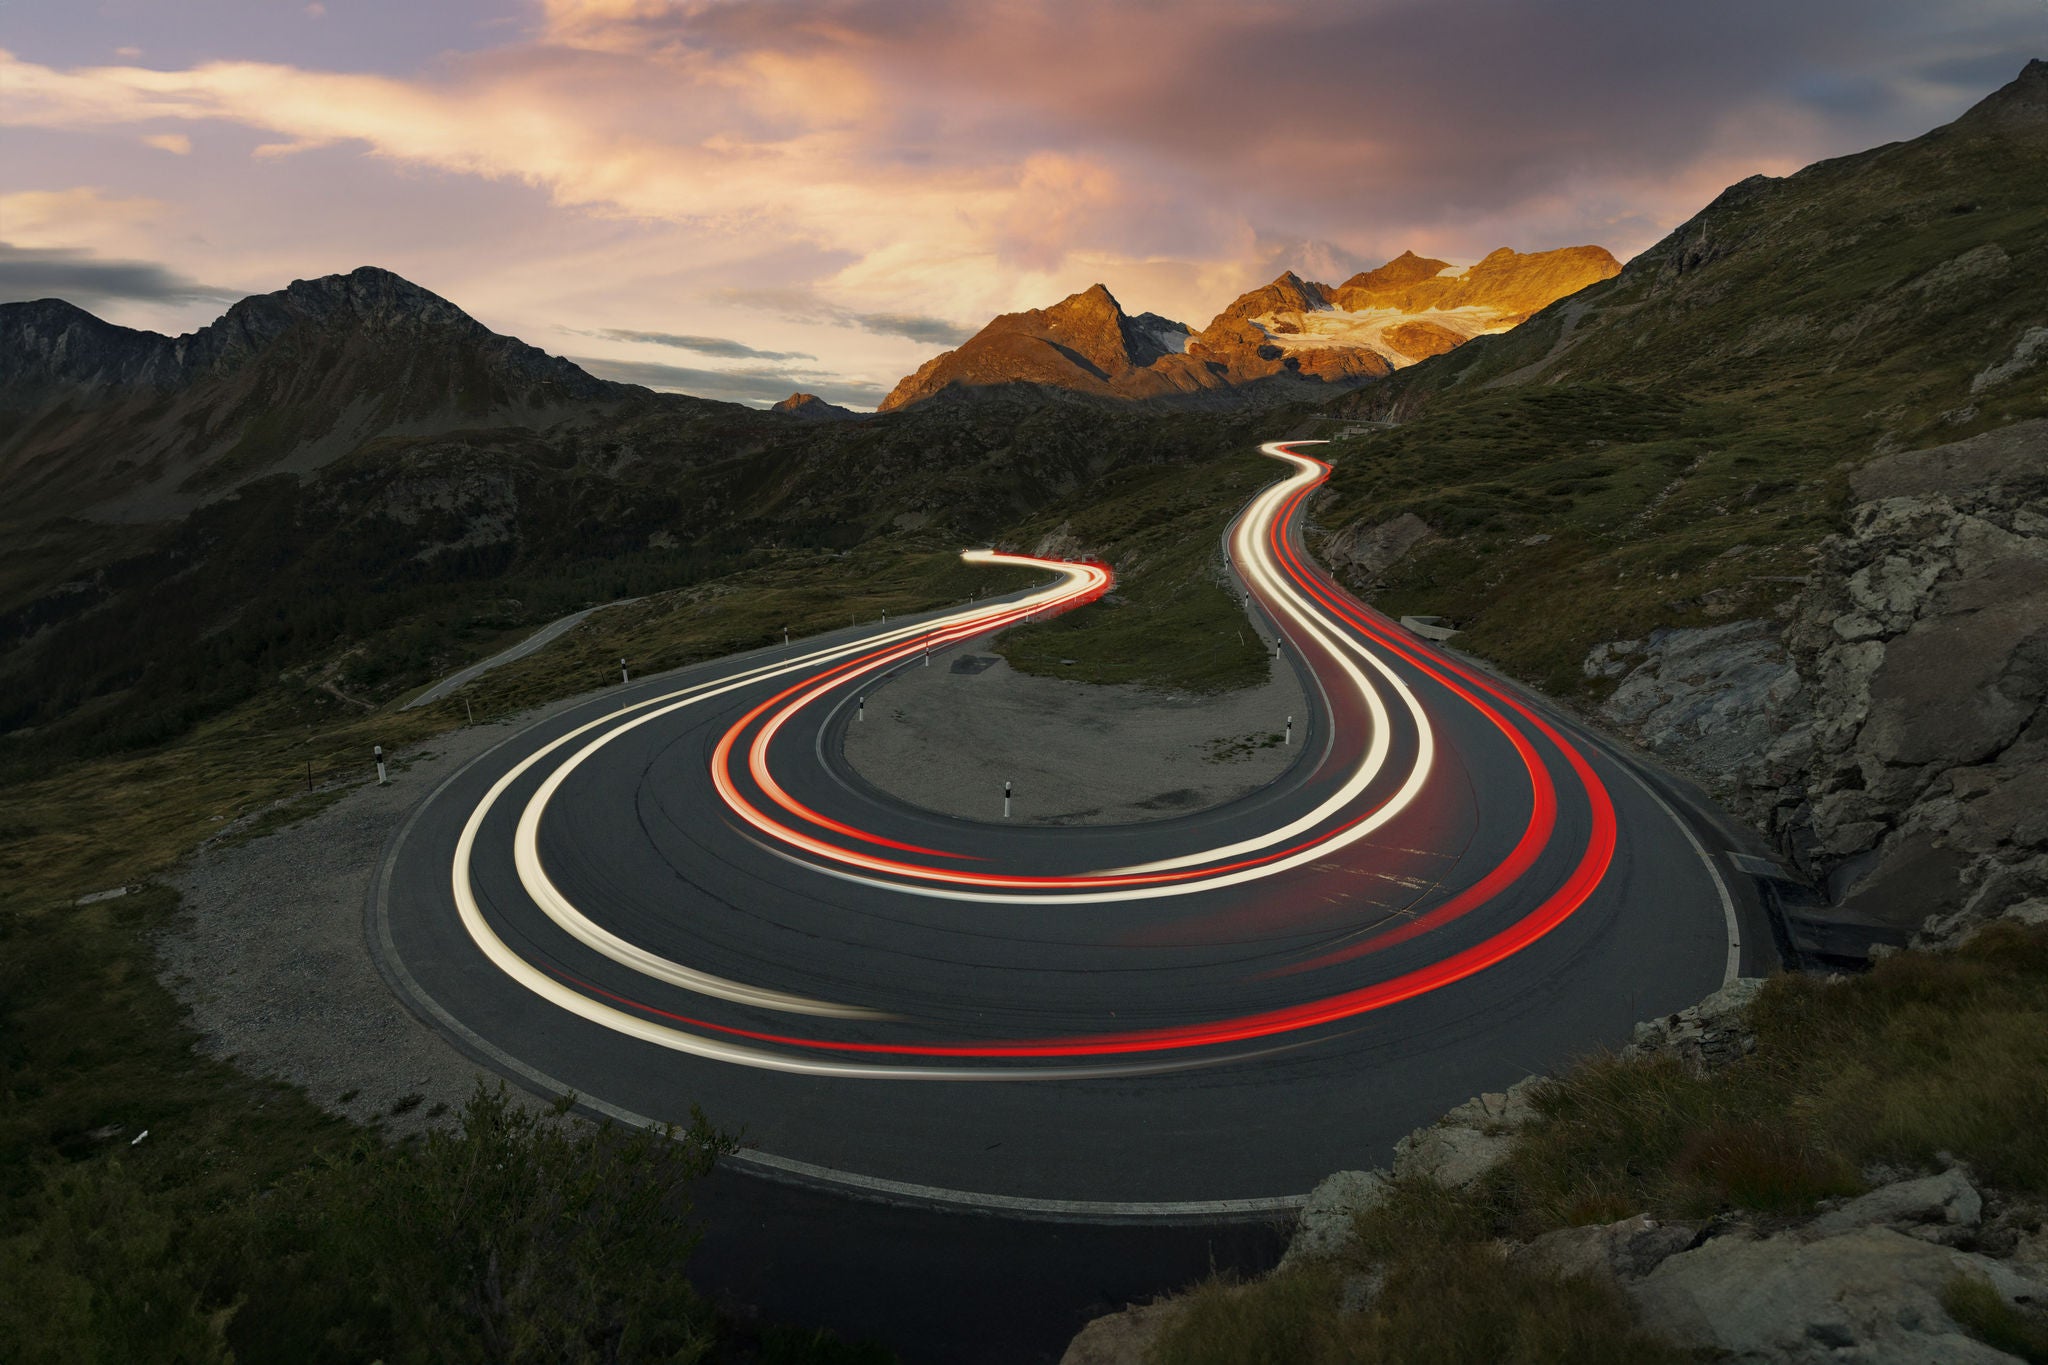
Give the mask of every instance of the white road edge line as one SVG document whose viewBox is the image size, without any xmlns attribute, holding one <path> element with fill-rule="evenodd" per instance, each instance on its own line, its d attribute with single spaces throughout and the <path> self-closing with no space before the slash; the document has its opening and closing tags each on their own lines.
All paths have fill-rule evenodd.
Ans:
<svg viewBox="0 0 2048 1365">
<path fill-rule="evenodd" d="M 1705 868 L 1716 889 L 1724 916 L 1728 941 L 1722 985 L 1725 989 L 1739 978 L 1741 961 L 1741 937 L 1738 919 L 1731 893 L 1716 864 L 1688 821 L 1629 763 L 1617 759 L 1616 763 L 1657 805 L 1680 831 Z"/>
</svg>

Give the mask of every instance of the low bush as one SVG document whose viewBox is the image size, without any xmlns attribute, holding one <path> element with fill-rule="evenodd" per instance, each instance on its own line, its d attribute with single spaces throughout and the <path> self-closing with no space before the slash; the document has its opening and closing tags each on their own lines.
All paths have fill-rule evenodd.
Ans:
<svg viewBox="0 0 2048 1365">
<path fill-rule="evenodd" d="M 366 1134 L 342 1151 L 253 1194 L 202 1207 L 158 1189 L 141 1167 L 116 1155 L 49 1167 L 30 1202 L 31 1221 L 0 1246 L 0 1274 L 11 1287 L 0 1330 L 26 1361 L 240 1360 L 450 1362 L 700 1360 L 718 1342 L 719 1319 L 680 1274 L 698 1239 L 689 1215 L 689 1188 L 731 1144 L 700 1119 L 689 1132 L 621 1132 L 568 1119 L 566 1103 L 540 1114 L 480 1084 L 454 1126 L 399 1145 Z"/>
</svg>

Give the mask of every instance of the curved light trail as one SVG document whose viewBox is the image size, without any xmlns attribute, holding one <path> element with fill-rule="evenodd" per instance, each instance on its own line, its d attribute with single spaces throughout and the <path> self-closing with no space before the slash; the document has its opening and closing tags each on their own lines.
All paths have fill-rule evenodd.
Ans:
<svg viewBox="0 0 2048 1365">
<path fill-rule="evenodd" d="M 980 604 L 644 698 L 580 724 L 510 765 L 466 815 L 449 868 L 449 888 L 465 935 L 489 964 L 530 995 L 617 1034 L 714 1061 L 772 1071 L 867 1080 L 1046 1080 L 1145 1074 L 1245 1060 L 1247 1047 L 1303 1047 L 1324 1031 L 1497 967 L 1563 925 L 1594 894 L 1616 851 L 1615 807 L 1597 772 L 1566 735 L 1496 683 L 1393 629 L 1310 565 L 1298 547 L 1302 506 L 1330 471 L 1325 462 L 1277 442 L 1262 449 L 1292 472 L 1256 496 L 1232 525 L 1226 544 L 1241 581 L 1331 698 L 1324 755 L 1285 798 L 1269 801 L 1249 830 L 1185 821 L 1156 830 L 1157 857 L 1078 869 L 1066 844 L 982 826 L 974 852 L 944 847 L 948 836 L 898 837 L 868 804 L 833 813 L 791 792 L 819 749 L 791 741 L 792 732 L 923 655 L 1096 600 L 1113 582 L 1106 566 L 973 551 L 969 561 L 1047 569 L 1051 585 L 1006 602 Z M 891 897 L 953 905 L 964 923 L 986 915 L 1115 916 L 1136 903 L 1186 899 L 1226 907 L 1331 882 L 1329 868 L 1376 845 L 1441 779 L 1433 706 L 1465 706 L 1512 756 L 1526 817 L 1511 848 L 1455 890 L 1409 876 L 1428 892 L 1401 914 L 1347 927 L 1298 959 L 1245 977 L 1259 983 L 1304 980 L 1303 997 L 1254 1010 L 1139 1028 L 1060 1027 L 1007 1038 L 948 1036 L 944 1020 L 724 974 L 659 952 L 579 906 L 552 875 L 542 846 L 551 811 L 611 747 L 734 708 L 739 714 L 720 721 L 701 775 L 736 837 L 770 853 L 823 901 L 836 883 Z M 519 892 L 565 945 L 555 948 L 529 919 L 516 949 L 479 895 L 476 861 L 509 798 L 517 810 L 508 845 Z M 1390 950 L 1443 932 L 1513 895 L 1515 912 L 1392 973 L 1343 982 Z M 568 964 L 570 943 L 619 969 L 609 986 Z M 775 1015 L 809 1017 L 838 1031 L 797 1035 L 769 1023 Z M 639 997 L 653 989 L 700 1003 L 675 1009 Z M 1560 847 L 1560 808 L 1570 807 L 1575 833 Z"/>
</svg>

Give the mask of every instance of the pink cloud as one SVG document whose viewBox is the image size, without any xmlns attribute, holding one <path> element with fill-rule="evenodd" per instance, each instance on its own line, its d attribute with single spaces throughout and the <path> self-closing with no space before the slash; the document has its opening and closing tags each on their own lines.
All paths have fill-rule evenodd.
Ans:
<svg viewBox="0 0 2048 1365">
<path fill-rule="evenodd" d="M 169 151 L 195 123 L 251 129 L 256 157 L 349 147 L 397 167 L 533 185 L 565 211 L 692 236 L 707 261 L 740 249 L 799 250 L 833 267 L 802 282 L 848 316 L 900 311 L 974 324 L 996 311 L 1042 304 L 1100 278 L 1130 304 L 1202 321 L 1233 294 L 1287 267 L 1338 275 L 1411 247 L 1454 258 L 1593 241 L 1626 255 L 1646 245 L 1732 180 L 1922 130 L 2021 65 L 2026 29 L 2008 0 L 1959 0 L 1930 35 L 1924 9 L 1901 0 L 1814 0 L 1803 7 L 1744 0 L 1691 10 L 1610 0 L 1303 3 L 1299 0 L 967 4 L 954 0 L 544 0 L 531 32 L 404 77 L 317 69 L 318 61 L 58 68 L 0 53 L 0 121 L 52 130 L 130 129 Z"/>
</svg>

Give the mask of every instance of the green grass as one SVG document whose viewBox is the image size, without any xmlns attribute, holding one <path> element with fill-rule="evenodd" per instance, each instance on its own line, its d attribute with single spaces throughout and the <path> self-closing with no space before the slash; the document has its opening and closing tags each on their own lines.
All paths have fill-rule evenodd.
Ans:
<svg viewBox="0 0 2048 1365">
<path fill-rule="evenodd" d="M 1867 976 L 1843 982 L 1804 976 L 1774 977 L 1755 1006 L 1758 1051 L 1742 1063 L 1696 1080 L 1666 1061 L 1592 1060 L 1545 1088 L 1539 1099 L 1546 1121 L 1523 1137 L 1501 1177 L 1510 1209 L 1526 1228 L 1609 1220 L 1641 1212 L 1693 1219 L 1732 1208 L 1772 1214 L 1804 1212 L 1824 1197 L 1858 1191 L 1858 1170 L 1872 1162 L 1932 1167 L 1942 1151 L 1961 1157 L 1992 1185 L 2031 1195 L 2048 1194 L 2048 935 L 2000 926 L 1957 954 L 1904 954 L 1881 962 Z"/>
<path fill-rule="evenodd" d="M 1837 446 L 1813 447 L 1780 428 L 1765 443 L 1739 406 L 1602 385 L 1500 391 L 1442 408 L 1406 425 L 1323 447 L 1337 467 L 1314 518 L 1326 532 L 1414 513 L 1440 537 L 1388 573 L 1372 600 L 1390 614 L 1441 614 L 1467 632 L 1459 643 L 1564 696 L 1588 687 L 1579 667 L 1589 647 L 1601 640 L 1638 637 L 1651 626 L 1699 626 L 1766 614 L 1797 591 L 1810 546 L 1838 527 L 1843 488 Z"/>
<path fill-rule="evenodd" d="M 1971 1336 L 2030 1365 L 2048 1365 L 2048 1313 L 2039 1308 L 2021 1309 L 2007 1302 L 1990 1283 L 1973 1276 L 1959 1276 L 1946 1287 L 1942 1296 L 1943 1307 Z"/>
<path fill-rule="evenodd" d="M 1459 1365 L 1476 1361 L 1555 1362 L 1559 1365 L 1659 1365 L 1693 1358 L 1639 1331 L 1618 1288 L 1587 1278 L 1561 1278 L 1510 1263 L 1501 1253 L 1476 1206 L 1424 1182 L 1397 1186 L 1387 1203 L 1359 1218 L 1360 1245 L 1348 1255 L 1306 1264 L 1246 1285 L 1214 1279 L 1193 1291 L 1184 1314 L 1171 1322 L 1151 1356 L 1154 1365 L 1311 1365 L 1380 1362 L 1396 1365 Z M 1345 1304 L 1347 1282 L 1356 1296 L 1367 1284 L 1377 1285 L 1366 1303 Z"/>
<path fill-rule="evenodd" d="M 1386 1203 L 1359 1216 L 1356 1243 L 1332 1260 L 1291 1268 L 1249 1285 L 1200 1285 L 1154 1358 L 1164 1365 L 1230 1361 L 1686 1360 L 1638 1334 L 1617 1291 L 1586 1281 L 1558 1280 L 1502 1261 L 1500 1239 L 1529 1240 L 1557 1227 L 1604 1223 L 1643 1213 L 1669 1221 L 1744 1214 L 1769 1224 L 1813 1213 L 1821 1200 L 1862 1191 L 1861 1170 L 1872 1163 L 1933 1169 L 1949 1156 L 1966 1161 L 1984 1185 L 2027 1199 L 2048 1196 L 2048 932 L 1999 924 L 1956 953 L 1900 953 L 1858 978 L 1773 977 L 1754 1006 L 1755 1053 L 1705 1077 L 1690 1076 L 1668 1059 L 1588 1058 L 1537 1091 L 1538 1120 L 1519 1133 L 1507 1161 L 1470 1191 L 1448 1192 L 1426 1182 L 1400 1182 Z M 1951 1287 L 1949 1310 L 1982 1340 L 2039 1361 L 2048 1330 L 2040 1314 L 2015 1311 L 1974 1282 Z M 1374 1276 L 1384 1285 L 1370 1312 L 1343 1313 L 1343 1283 Z"/>
<path fill-rule="evenodd" d="M 1286 472 L 1248 446 L 1192 468 L 1144 467 L 1112 475 L 1091 489 L 1086 499 L 1056 506 L 1011 538 L 1011 544 L 1028 547 L 1045 534 L 1062 533 L 1108 561 L 1118 573 L 1114 598 L 1005 633 L 996 646 L 1018 671 L 1109 684 L 1134 684 L 1193 692 L 1219 692 L 1259 684 L 1269 676 L 1269 651 L 1222 580 L 1221 537 L 1228 523 L 1249 495 Z"/>
<path fill-rule="evenodd" d="M 718 1312 L 675 1273 L 699 1240 L 689 1222 L 689 1189 L 732 1144 L 700 1121 L 691 1131 L 620 1133 L 565 1121 L 567 1102 L 539 1114 L 480 1084 L 454 1125 L 400 1145 L 365 1135 L 256 1190 L 233 1190 L 202 1200 L 189 1180 L 167 1190 L 165 1163 L 138 1149 L 49 1168 L 28 1202 L 33 1220 L 0 1239 L 0 1270 L 11 1288 L 0 1323 L 19 1360 L 230 1360 L 481 1362 L 705 1359 L 721 1336 Z M 188 1138 L 174 1125 L 150 1139 L 167 1148 Z"/>
</svg>

